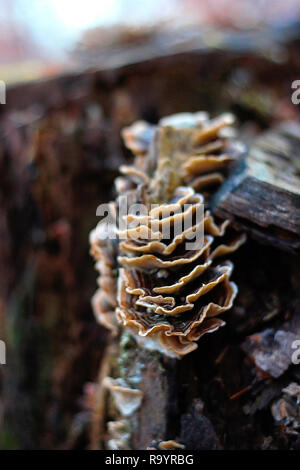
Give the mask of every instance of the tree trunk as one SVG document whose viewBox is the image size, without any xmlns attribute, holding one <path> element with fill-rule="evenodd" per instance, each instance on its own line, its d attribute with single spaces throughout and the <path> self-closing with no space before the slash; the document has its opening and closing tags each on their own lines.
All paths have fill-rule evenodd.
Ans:
<svg viewBox="0 0 300 470">
<path fill-rule="evenodd" d="M 1 367 L 1 448 L 105 448 L 110 438 L 106 423 L 117 419 L 109 394 L 102 391 L 100 382 L 105 375 L 135 377 L 144 396 L 141 406 L 130 419 L 130 446 L 135 449 L 157 446 L 160 441 L 175 439 L 190 449 L 299 448 L 299 433 L 276 414 L 277 400 L 294 401 L 282 388 L 300 380 L 299 371 L 285 352 L 280 375 L 274 378 L 272 365 L 267 360 L 274 348 L 280 352 L 275 333 L 282 330 L 288 342 L 294 334 L 299 337 L 299 258 L 280 249 L 286 248 L 295 252 L 299 247 L 298 191 L 282 185 L 283 177 L 276 181 L 275 201 L 271 199 L 265 181 L 255 174 L 242 173 L 245 177 L 234 189 L 230 188 L 216 210 L 242 225 L 250 234 L 249 241 L 233 258 L 235 266 L 234 279 L 239 286 L 240 293 L 234 309 L 226 315 L 227 327 L 201 339 L 198 350 L 179 361 L 141 350 L 126 335 L 119 341 L 112 340 L 104 329 L 96 324 L 89 302 L 97 284 L 92 260 L 89 255 L 88 234 L 97 222 L 96 209 L 99 204 L 113 198 L 113 181 L 121 164 L 131 158 L 121 141 L 120 129 L 136 120 L 145 119 L 155 124 L 160 117 L 177 112 L 205 110 L 214 113 L 226 110 L 234 111 L 240 121 L 242 138 L 250 143 L 262 129 L 269 128 L 281 138 L 292 142 L 299 149 L 298 140 L 274 129 L 280 121 L 298 119 L 297 108 L 290 103 L 290 83 L 299 73 L 299 45 L 288 38 L 281 44 L 287 58 L 280 64 L 255 52 L 257 39 L 242 46 L 232 38 L 225 36 L 226 41 L 218 50 L 192 43 L 179 51 L 174 45 L 174 38 L 167 38 L 165 53 L 161 54 L 144 46 L 134 55 L 133 49 L 123 64 L 104 65 L 102 70 L 71 74 L 46 81 L 15 86 L 8 89 L 6 106 L 0 108 L 1 213 L 0 217 L 1 247 L 1 281 L 0 336 L 8 345 L 7 364 Z M 261 206 L 260 220 L 251 209 L 252 201 Z M 266 360 L 265 370 L 257 369 L 257 356 Z M 252 235 L 269 245 L 263 247 Z"/>
</svg>

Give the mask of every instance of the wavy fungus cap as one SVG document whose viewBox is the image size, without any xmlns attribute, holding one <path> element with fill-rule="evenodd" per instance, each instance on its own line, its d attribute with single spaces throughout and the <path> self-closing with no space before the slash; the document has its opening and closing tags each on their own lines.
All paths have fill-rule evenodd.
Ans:
<svg viewBox="0 0 300 470">
<path fill-rule="evenodd" d="M 143 397 L 143 393 L 138 389 L 134 389 L 130 388 L 120 379 L 114 379 L 110 377 L 105 377 L 103 381 L 103 386 L 109 390 L 114 398 L 116 407 L 117 407 L 121 414 L 121 415 L 126 417 L 130 416 L 140 407 Z"/>
<path fill-rule="evenodd" d="M 92 234 L 92 253 L 98 261 L 97 267 L 100 271 L 99 288 L 93 300 L 95 312 L 100 322 L 116 332 L 116 322 L 131 331 L 140 345 L 146 348 L 158 350 L 169 356 L 180 358 L 197 348 L 197 342 L 204 334 L 214 332 L 226 323 L 219 316 L 231 308 L 237 293 L 237 287 L 230 279 L 233 268 L 231 261 L 217 261 L 222 257 L 238 249 L 245 240 L 245 235 L 234 230 L 228 220 L 216 222 L 208 208 L 210 187 L 222 183 L 230 162 L 238 156 L 237 145 L 229 143 L 227 128 L 233 123 L 233 115 L 225 114 L 211 121 L 206 113 L 184 113 L 162 119 L 157 127 L 139 122 L 123 131 L 125 143 L 136 155 L 134 165 L 121 167 L 124 176 L 116 182 L 119 195 L 116 204 L 116 212 L 120 211 L 120 197 L 125 194 L 132 203 L 143 203 L 147 208 L 147 213 L 135 214 L 128 211 L 123 217 L 126 226 L 117 230 L 119 239 L 117 248 L 112 249 L 108 231 L 106 240 L 100 240 L 96 232 Z M 115 272 L 116 265 L 118 269 L 117 280 Z"/>
<path fill-rule="evenodd" d="M 158 445 L 158 449 L 161 450 L 170 450 L 181 449 L 185 449 L 185 445 L 182 444 L 174 440 L 169 440 L 167 441 L 161 441 Z"/>
<path fill-rule="evenodd" d="M 187 184 L 197 191 L 210 191 L 222 183 L 227 173 L 229 163 L 238 158 L 244 150 L 240 143 L 231 138 L 235 135 L 232 125 L 235 120 L 234 116 L 227 112 L 211 120 L 206 112 L 197 113 L 182 113 L 166 117 L 160 120 L 157 127 L 140 121 L 123 130 L 125 145 L 135 154 L 134 169 L 144 173 L 153 180 L 152 187 L 156 193 L 160 189 L 160 194 L 164 192 L 165 197 L 169 195 L 162 177 L 166 177 L 166 166 L 169 167 L 169 173 L 175 173 L 168 183 L 172 189 L 181 184 Z M 133 170 L 131 176 L 126 169 L 127 175 L 127 190 L 131 187 L 135 176 Z"/>
<path fill-rule="evenodd" d="M 121 419 L 116 421 L 109 421 L 107 424 L 107 433 L 108 435 L 107 446 L 109 450 L 130 450 L 130 434 L 129 430 L 131 425 L 127 419 Z"/>
<path fill-rule="evenodd" d="M 90 252 L 96 261 L 96 268 L 100 275 L 97 280 L 99 287 L 92 298 L 92 307 L 98 322 L 111 331 L 115 337 L 118 333 L 118 327 L 115 314 L 115 309 L 117 305 L 116 296 L 116 283 L 117 279 L 116 274 L 116 253 L 114 245 L 111 241 L 114 228 L 111 226 L 108 231 L 104 233 L 104 225 L 100 224 L 90 233 L 90 240 L 91 248 Z"/>
<path fill-rule="evenodd" d="M 186 250 L 186 232 L 194 228 L 197 233 L 197 227 L 193 225 L 173 238 L 164 241 L 162 231 L 159 242 L 148 239 L 128 239 L 120 243 L 118 262 L 121 267 L 119 273 L 116 316 L 122 325 L 130 329 L 144 347 L 151 349 L 157 349 L 172 357 L 181 357 L 197 348 L 197 340 L 206 333 L 213 332 L 226 323 L 218 316 L 232 307 L 237 291 L 236 285 L 230 281 L 233 266 L 230 261 L 216 262 L 217 258 L 235 250 L 246 240 L 243 234 L 233 233 L 227 220 L 217 225 L 207 210 L 203 216 L 204 234 L 203 241 L 197 249 Z M 175 212 L 175 200 L 179 206 L 186 196 L 188 211 L 203 198 L 189 188 L 178 187 L 169 203 L 176 215 L 169 217 L 165 203 L 156 209 L 151 218 L 143 219 L 143 227 L 147 228 L 154 221 L 161 230 L 166 219 L 174 225 L 176 216 L 184 217 L 185 211 Z"/>
</svg>

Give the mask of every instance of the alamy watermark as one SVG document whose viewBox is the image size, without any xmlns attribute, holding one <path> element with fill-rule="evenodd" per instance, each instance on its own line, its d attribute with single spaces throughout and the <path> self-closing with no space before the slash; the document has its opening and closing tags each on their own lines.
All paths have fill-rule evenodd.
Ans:
<svg viewBox="0 0 300 470">
<path fill-rule="evenodd" d="M 291 85 L 291 88 L 295 90 L 292 94 L 291 96 L 291 100 L 294 105 L 298 105 L 300 102 L 300 80 L 294 80 Z"/>
<path fill-rule="evenodd" d="M 6 363 L 6 345 L 4 341 L 0 340 L 0 365 L 5 365 Z"/>
<path fill-rule="evenodd" d="M 0 80 L 0 104 L 6 104 L 6 83 L 2 80 Z"/>
<path fill-rule="evenodd" d="M 152 204 L 150 206 L 138 203 L 129 204 L 129 198 L 125 195 L 119 198 L 119 204 L 117 213 L 110 204 L 102 204 L 97 207 L 96 215 L 102 217 L 97 227 L 97 236 L 100 240 L 108 239 L 133 240 L 147 242 L 161 242 L 172 241 L 180 243 L 184 241 L 186 250 L 197 250 L 203 246 L 204 242 L 204 204 L 201 202 L 185 203 L 181 205 L 177 203 L 164 205 Z"/>
<path fill-rule="evenodd" d="M 296 365 L 300 364 L 300 339 L 293 341 L 293 342 L 291 346 L 292 349 L 295 349 L 294 354 L 293 352 L 292 357 L 291 359 L 293 364 Z"/>
</svg>

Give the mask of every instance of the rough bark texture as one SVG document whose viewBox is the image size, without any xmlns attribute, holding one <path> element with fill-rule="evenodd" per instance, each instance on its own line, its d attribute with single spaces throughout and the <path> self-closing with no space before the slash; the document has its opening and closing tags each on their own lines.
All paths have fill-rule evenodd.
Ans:
<svg viewBox="0 0 300 470">
<path fill-rule="evenodd" d="M 211 112 L 230 110 L 236 113 L 242 126 L 241 132 L 245 141 L 251 141 L 256 133 L 283 120 L 298 119 L 298 111 L 290 102 L 290 83 L 299 73 L 299 46 L 294 41 L 285 46 L 285 60 L 279 62 L 257 55 L 246 47 L 241 52 L 227 44 L 226 51 L 206 49 L 151 59 L 112 69 L 66 76 L 47 81 L 18 86 L 8 90 L 7 105 L 0 110 L 1 216 L 0 220 L 1 244 L 1 335 L 8 345 L 7 365 L 1 368 L 1 425 L 0 448 L 97 448 L 107 440 L 101 427 L 94 433 L 90 431 L 91 422 L 95 424 L 105 398 L 97 383 L 98 372 L 107 341 L 107 332 L 95 323 L 90 306 L 90 298 L 95 289 L 95 273 L 88 252 L 88 233 L 96 224 L 96 206 L 112 197 L 113 180 L 121 162 L 130 159 L 120 139 L 120 129 L 138 119 L 156 122 L 160 117 L 177 112 L 205 109 Z M 287 421 L 273 420 L 272 407 L 277 399 L 287 400 L 281 388 L 300 379 L 297 367 L 290 364 L 277 379 L 265 371 L 262 375 L 255 366 L 255 348 L 249 347 L 247 337 L 271 328 L 268 345 L 271 349 L 277 330 L 298 334 L 297 291 L 299 287 L 299 259 L 272 247 L 264 247 L 251 240 L 235 257 L 234 279 L 240 287 L 240 294 L 234 310 L 226 315 L 227 326 L 214 335 L 203 338 L 198 350 L 179 362 L 137 350 L 132 343 L 127 347 L 126 359 L 121 351 L 116 365 L 114 352 L 112 369 L 118 374 L 123 360 L 123 374 L 138 374 L 145 397 L 141 408 L 131 419 L 131 444 L 133 448 L 144 448 L 164 439 L 177 438 L 189 448 L 299 448 L 299 432 L 291 433 Z M 107 420 L 115 417 L 113 409 L 105 409 Z M 110 366 L 102 369 L 109 374 Z"/>
<path fill-rule="evenodd" d="M 289 123 L 281 126 L 276 130 L 267 131 L 254 140 L 250 147 L 249 153 L 246 158 L 242 160 L 226 183 L 216 195 L 213 207 L 216 214 L 224 218 L 229 218 L 237 224 L 251 233 L 260 241 L 271 244 L 282 249 L 299 252 L 300 248 L 300 192 L 299 157 L 300 127 L 294 123 Z"/>
<path fill-rule="evenodd" d="M 196 351 L 179 361 L 167 359 L 154 353 L 139 352 L 137 356 L 133 345 L 132 357 L 127 366 L 127 378 L 140 374 L 139 387 L 144 393 L 144 400 L 140 409 L 131 420 L 133 449 L 141 449 L 154 446 L 160 441 L 174 439 L 185 445 L 187 449 L 278 449 L 299 448 L 300 441 L 298 432 L 292 433 L 285 416 L 277 423 L 272 413 L 272 407 L 283 394 L 282 389 L 293 382 L 299 382 L 299 366 L 292 364 L 292 343 L 300 334 L 299 326 L 300 310 L 298 290 L 299 286 L 299 258 L 269 247 L 265 247 L 250 240 L 233 258 L 235 269 L 233 278 L 239 285 L 239 295 L 234 308 L 224 316 L 227 325 L 216 333 L 202 338 Z M 297 415 L 300 406 L 295 404 Z"/>
</svg>

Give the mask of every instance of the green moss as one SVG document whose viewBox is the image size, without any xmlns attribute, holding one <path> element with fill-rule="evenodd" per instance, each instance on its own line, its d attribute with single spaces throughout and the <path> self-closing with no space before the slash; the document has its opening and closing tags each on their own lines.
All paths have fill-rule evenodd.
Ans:
<svg viewBox="0 0 300 470">
<path fill-rule="evenodd" d="M 120 342 L 120 352 L 117 363 L 119 370 L 119 376 L 127 381 L 129 373 L 128 367 L 129 368 L 133 358 L 136 353 L 137 345 L 135 340 L 127 331 L 123 331 L 121 335 Z"/>
</svg>

